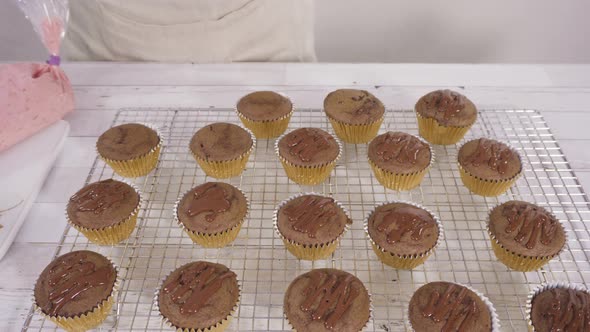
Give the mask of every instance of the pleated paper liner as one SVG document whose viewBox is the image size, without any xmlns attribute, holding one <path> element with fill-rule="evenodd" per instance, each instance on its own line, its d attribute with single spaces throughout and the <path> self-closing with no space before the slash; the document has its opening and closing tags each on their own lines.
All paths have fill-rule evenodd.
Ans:
<svg viewBox="0 0 590 332">
<path fill-rule="evenodd" d="M 417 118 L 419 133 L 424 139 L 433 144 L 438 145 L 450 145 L 455 144 L 461 140 L 473 125 L 473 123 L 467 126 L 445 126 L 439 123 L 436 119 L 423 117 L 419 112 L 415 112 Z"/>
<path fill-rule="evenodd" d="M 160 283 L 155 292 L 154 299 L 154 306 L 163 322 L 167 326 L 172 330 L 184 332 L 223 332 L 230 325 L 232 318 L 235 314 L 240 303 L 241 291 L 239 280 L 238 281 L 238 289 L 239 293 L 236 303 L 230 312 L 225 318 L 213 325 L 209 327 L 202 329 L 189 328 L 177 327 L 164 316 L 161 312 L 159 306 L 159 293 L 162 288 L 165 281 L 175 270 L 173 270 L 161 280 Z"/>
<path fill-rule="evenodd" d="M 193 188 L 188 190 L 178 198 L 174 206 L 174 220 L 184 231 L 191 239 L 195 243 L 207 248 L 222 248 L 233 242 L 237 237 L 246 218 L 249 212 L 249 201 L 247 196 L 238 188 L 234 187 L 246 198 L 246 211 L 243 217 L 237 224 L 230 228 L 221 232 L 211 233 L 212 234 L 193 231 L 189 229 L 182 223 L 178 217 L 178 207 L 181 201 Z"/>
<path fill-rule="evenodd" d="M 473 288 L 469 286 L 460 283 L 450 282 L 456 285 L 464 287 L 472 291 L 482 300 L 489 310 L 491 323 L 491 332 L 501 332 L 501 326 L 500 322 L 499 317 L 493 304 L 484 294 Z M 409 306 L 406 314 L 408 314 L 407 318 L 411 327 L 410 313 Z M 411 300 L 412 295 L 407 301 L 408 306 Z M 412 327 L 411 331 L 416 332 Z M 486 331 L 480 331 L 483 332 L 488 332 Z M 449 281 L 444 281 L 447 282 Z"/>
<path fill-rule="evenodd" d="M 156 166 L 158 162 L 161 150 L 164 144 L 162 136 L 158 128 L 150 124 L 144 124 L 142 124 L 156 131 L 160 142 L 153 148 L 145 154 L 136 158 L 125 160 L 115 160 L 104 157 L 97 151 L 97 153 L 103 161 L 111 167 L 115 173 L 123 177 L 132 178 L 141 177 L 150 173 Z"/>
<path fill-rule="evenodd" d="M 303 185 L 315 185 L 323 182 L 328 178 L 335 167 L 342 154 L 342 145 L 336 138 L 335 140 L 338 145 L 339 152 L 336 158 L 332 161 L 323 165 L 303 166 L 296 165 L 290 162 L 281 156 L 279 151 L 278 144 L 286 134 L 282 134 L 275 142 L 275 151 L 285 171 L 288 178 L 296 183 Z"/>
<path fill-rule="evenodd" d="M 318 260 L 327 258 L 332 255 L 337 248 L 343 236 L 349 230 L 350 225 L 346 224 L 341 234 L 335 239 L 329 242 L 312 245 L 300 244 L 283 236 L 278 227 L 278 213 L 281 208 L 290 201 L 299 197 L 307 195 L 315 195 L 323 197 L 330 197 L 317 193 L 303 193 L 294 195 L 283 201 L 279 205 L 276 209 L 273 216 L 273 222 L 276 234 L 282 239 L 287 250 L 297 258 L 303 260 Z M 349 215 L 348 211 L 338 201 L 334 200 L 334 203 L 342 210 L 349 220 L 352 220 Z"/>
<path fill-rule="evenodd" d="M 239 176 L 244 170 L 251 154 L 255 148 L 256 144 L 256 138 L 252 132 L 246 128 L 241 128 L 248 132 L 252 140 L 252 145 L 249 150 L 236 158 L 222 161 L 211 161 L 200 157 L 191 151 L 191 153 L 199 165 L 208 176 L 219 179 L 225 179 L 237 176 Z"/>
<path fill-rule="evenodd" d="M 443 239 L 443 229 L 442 224 L 437 216 L 431 211 L 418 204 L 405 201 L 390 201 L 378 205 L 369 213 L 364 222 L 364 229 L 367 236 L 377 257 L 381 260 L 381 262 L 391 267 L 398 269 L 411 270 L 424 263 L 433 252 Z M 432 216 L 436 223 L 438 230 L 438 237 L 436 242 L 433 247 L 422 253 L 409 255 L 401 255 L 389 252 L 375 242 L 370 235 L 368 230 L 369 220 L 377 208 L 392 203 L 401 203 L 408 204 L 426 211 Z"/>
<path fill-rule="evenodd" d="M 348 124 L 337 120 L 333 118 L 326 114 L 338 138 L 347 143 L 354 144 L 358 144 L 367 143 L 374 138 L 377 134 L 384 120 L 384 116 L 383 116 L 375 121 L 367 124 Z"/>
<path fill-rule="evenodd" d="M 570 289 L 578 291 L 582 291 L 586 293 L 590 293 L 585 286 L 576 284 L 572 284 L 560 281 L 555 281 L 553 282 L 545 283 L 537 287 L 530 292 L 527 299 L 525 310 L 526 315 L 527 319 L 528 330 L 531 332 L 535 332 L 532 320 L 532 302 L 536 295 L 540 294 L 542 292 L 549 290 L 562 288 L 565 289 Z"/>
<path fill-rule="evenodd" d="M 246 128 L 250 129 L 257 139 L 264 139 L 275 138 L 279 136 L 285 132 L 288 127 L 291 117 L 294 112 L 294 105 L 290 98 L 280 93 L 281 96 L 288 99 L 292 106 L 291 111 L 287 114 L 276 119 L 270 120 L 254 120 L 250 119 L 239 111 L 236 106 L 235 111 L 243 124 Z"/>
</svg>

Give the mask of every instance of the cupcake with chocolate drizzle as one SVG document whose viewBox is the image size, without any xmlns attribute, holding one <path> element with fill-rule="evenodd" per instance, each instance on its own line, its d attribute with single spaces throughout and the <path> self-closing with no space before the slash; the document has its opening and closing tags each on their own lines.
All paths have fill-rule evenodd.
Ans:
<svg viewBox="0 0 590 332">
<path fill-rule="evenodd" d="M 198 261 L 181 266 L 164 279 L 161 286 L 156 292 L 155 302 L 159 312 L 166 324 L 179 331 L 208 331 L 220 332 L 225 330 L 229 324 L 232 316 L 238 306 L 240 295 L 240 291 L 236 274 L 223 265 L 202 261 Z"/>
<path fill-rule="evenodd" d="M 442 239 L 442 226 L 437 217 L 431 212 L 416 204 L 401 202 L 390 202 L 376 207 L 369 215 L 365 221 L 365 230 L 371 242 L 374 251 L 380 260 L 385 264 L 398 269 L 412 269 L 424 263 L 429 256 L 433 253 L 435 248 Z"/>
<path fill-rule="evenodd" d="M 112 179 L 108 179 L 87 185 L 70 198 L 66 208 L 67 219 L 70 225 L 83 234 L 92 242 L 101 245 L 114 245 L 128 238 L 136 226 L 138 213 L 141 203 L 141 198 L 137 189 L 126 183 Z"/>
<path fill-rule="evenodd" d="M 566 242 L 566 234 L 563 226 L 553 214 L 541 207 L 527 202 L 519 201 L 509 201 L 493 208 L 489 215 L 488 230 L 491 240 L 492 247 L 497 258 L 508 267 L 520 271 L 531 271 L 539 269 L 562 251 Z"/>
<path fill-rule="evenodd" d="M 341 147 L 339 142 L 331 135 L 323 130 L 316 128 L 299 128 L 279 137 L 275 144 L 275 149 L 278 156 L 289 179 L 299 184 L 310 185 L 318 184 L 326 180 L 329 176 L 341 154 Z"/>
<path fill-rule="evenodd" d="M 329 257 L 336 249 L 342 237 L 352 222 L 344 208 L 333 198 L 317 194 L 316 193 L 296 195 L 281 203 L 275 212 L 274 219 L 275 230 L 282 239 L 287 249 L 297 258 L 307 260 L 315 260 Z"/>
<path fill-rule="evenodd" d="M 590 331 L 590 294 L 586 288 L 581 285 L 577 285 L 560 282 L 554 282 L 537 287 L 537 288 L 531 292 L 527 301 L 526 312 L 528 316 L 529 331 L 540 332 L 565 331 Z"/>
<path fill-rule="evenodd" d="M 248 209 L 248 202 L 242 191 L 232 185 L 221 182 L 207 182 L 190 190 L 181 197 L 174 208 L 175 218 L 178 223 L 194 242 L 203 246 L 216 248 L 223 247 L 235 240 L 247 215 Z"/>
<path fill-rule="evenodd" d="M 74 251 L 61 256 L 52 261 L 43 271 L 37 280 L 34 290 L 34 299 L 36 308 L 46 317 L 63 329 L 70 331 L 83 331 L 91 329 L 101 324 L 109 314 L 113 305 L 119 283 L 117 270 L 110 260 L 100 254 L 90 251 Z"/>
<path fill-rule="evenodd" d="M 373 139 L 369 145 L 368 152 L 368 161 L 378 181 L 387 188 L 395 190 L 409 190 L 419 185 L 433 162 L 434 158 L 434 153 L 428 144 L 415 136 L 400 132 L 388 132 Z"/>
<path fill-rule="evenodd" d="M 463 184 L 473 193 L 483 196 L 497 196 L 502 194 L 508 190 L 516 181 L 522 172 L 522 163 L 520 155 L 512 148 L 506 144 L 498 141 L 484 138 L 480 138 L 465 143 L 460 149 L 458 155 L 458 166 Z"/>
<path fill-rule="evenodd" d="M 454 144 L 461 140 L 475 122 L 477 118 L 477 110 L 475 105 L 467 98 L 461 94 L 450 90 L 438 90 L 429 93 L 420 98 L 415 106 L 415 110 L 417 118 L 420 136 L 433 144 L 442 145 L 449 145 Z"/>
<path fill-rule="evenodd" d="M 321 332 L 326 331 L 357 332 L 363 330 L 370 318 L 370 297 L 368 291 L 360 280 L 350 273 L 335 269 L 314 269 L 295 278 L 289 286 L 285 294 L 284 303 L 284 311 L 287 319 L 294 331 L 303 332 Z"/>
</svg>

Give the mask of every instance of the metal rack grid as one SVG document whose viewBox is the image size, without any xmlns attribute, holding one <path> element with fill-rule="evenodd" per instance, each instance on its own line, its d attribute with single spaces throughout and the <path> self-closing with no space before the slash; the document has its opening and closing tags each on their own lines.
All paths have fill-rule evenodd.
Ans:
<svg viewBox="0 0 590 332">
<path fill-rule="evenodd" d="M 198 166 L 188 152 L 188 142 L 196 130 L 210 122 L 240 122 L 230 109 L 171 109 L 122 110 L 113 124 L 133 122 L 151 123 L 159 127 L 165 139 L 165 145 L 158 166 L 149 176 L 135 180 L 145 198 L 136 229 L 128 240 L 111 247 L 101 247 L 90 243 L 75 230 L 67 226 L 56 254 L 60 255 L 73 250 L 88 249 L 103 253 L 119 265 L 123 279 L 116 308 L 100 329 L 118 331 L 167 331 L 152 304 L 154 291 L 161 279 L 176 267 L 194 260 L 208 260 L 224 264 L 237 273 L 242 285 L 241 304 L 228 330 L 282 331 L 291 329 L 283 317 L 283 295 L 288 285 L 296 276 L 313 268 L 330 267 L 344 269 L 357 275 L 371 292 L 374 311 L 366 331 L 401 331 L 409 329 L 407 318 L 407 305 L 414 290 L 426 282 L 444 280 L 470 285 L 487 295 L 499 313 L 503 330 L 525 331 L 525 303 L 528 291 L 542 282 L 557 280 L 590 284 L 590 233 L 586 222 L 590 221 L 589 201 L 542 116 L 538 112 L 529 110 L 489 110 L 480 112 L 480 117 L 466 138 L 490 137 L 509 142 L 524 155 L 524 174 L 507 194 L 492 199 L 470 194 L 462 184 L 456 166 L 457 146 L 435 146 L 436 162 L 419 188 L 405 192 L 388 191 L 375 180 L 366 161 L 367 145 L 345 145 L 343 155 L 330 179 L 318 186 L 300 186 L 288 180 L 273 150 L 273 140 L 259 140 L 243 175 L 226 181 L 243 189 L 251 203 L 251 211 L 236 241 L 224 249 L 205 249 L 194 244 L 173 221 L 172 208 L 179 195 L 197 184 L 210 180 Z M 495 259 L 484 227 L 489 208 L 510 199 L 522 199 L 547 207 L 565 224 L 569 238 L 567 250 L 539 271 L 526 273 L 511 271 Z M 440 217 L 445 231 L 444 241 L 426 263 L 412 271 L 395 270 L 380 263 L 372 251 L 363 229 L 363 219 L 377 203 L 398 199 L 413 201 L 428 207 Z M 351 231 L 344 236 L 340 246 L 330 259 L 313 262 L 299 261 L 288 253 L 272 228 L 272 214 L 278 203 L 294 194 L 309 191 L 330 194 L 347 207 L 354 221 Z M 381 131 L 396 130 L 417 134 L 416 122 L 412 110 L 389 111 Z M 288 129 L 306 126 L 320 127 L 334 133 L 320 110 L 302 109 L 295 112 Z M 22 330 L 55 330 L 53 325 L 32 310 Z M 97 158 L 86 182 L 113 177 L 112 170 Z"/>
</svg>

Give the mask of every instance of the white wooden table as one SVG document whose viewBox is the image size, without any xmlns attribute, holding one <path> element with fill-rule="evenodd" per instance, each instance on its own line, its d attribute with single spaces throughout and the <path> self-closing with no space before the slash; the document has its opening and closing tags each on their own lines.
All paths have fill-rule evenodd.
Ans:
<svg viewBox="0 0 590 332">
<path fill-rule="evenodd" d="M 388 108 L 410 109 L 421 95 L 433 89 L 444 88 L 456 89 L 469 97 L 481 108 L 524 108 L 541 110 L 584 187 L 590 190 L 590 151 L 585 144 L 590 144 L 590 65 L 565 66 L 561 65 L 419 65 L 343 64 L 255 64 L 209 65 L 123 64 L 89 63 L 64 66 L 74 85 L 77 107 L 76 112 L 66 118 L 71 124 L 70 136 L 14 244 L 0 264 L 0 331 L 20 330 L 31 303 L 31 289 L 39 273 L 51 259 L 65 227 L 63 212 L 68 197 L 82 186 L 95 158 L 94 146 L 97 136 L 110 126 L 118 109 L 128 107 L 232 107 L 240 96 L 254 90 L 269 89 L 285 93 L 292 98 L 297 107 L 320 108 L 324 97 L 331 90 L 343 87 L 365 88 L 379 97 Z"/>
</svg>

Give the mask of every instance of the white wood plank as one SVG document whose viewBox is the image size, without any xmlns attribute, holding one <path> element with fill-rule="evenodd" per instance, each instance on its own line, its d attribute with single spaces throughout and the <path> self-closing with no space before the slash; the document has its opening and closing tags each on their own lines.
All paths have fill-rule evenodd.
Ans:
<svg viewBox="0 0 590 332">
<path fill-rule="evenodd" d="M 36 201 L 38 203 L 64 203 L 68 201 L 71 196 L 82 187 L 87 177 L 89 171 L 89 167 L 54 167 L 48 176 L 42 189 Z"/>
<path fill-rule="evenodd" d="M 17 243 L 55 243 L 59 242 L 66 226 L 65 207 L 65 203 L 35 203 L 31 209 L 21 229 L 14 242 Z"/>
</svg>

